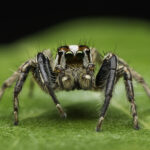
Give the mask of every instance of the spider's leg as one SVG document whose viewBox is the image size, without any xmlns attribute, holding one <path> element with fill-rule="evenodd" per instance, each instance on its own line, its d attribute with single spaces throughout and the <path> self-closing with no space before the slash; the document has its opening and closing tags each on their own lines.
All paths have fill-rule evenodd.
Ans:
<svg viewBox="0 0 150 150">
<path fill-rule="evenodd" d="M 14 120 L 14 125 L 18 125 L 18 115 L 19 101 L 18 96 L 22 89 L 24 83 L 31 68 L 31 62 L 29 61 L 25 63 L 20 69 L 20 74 L 16 83 L 14 90 L 14 102 L 13 100 L 14 104 L 14 116 L 15 122 Z"/>
<path fill-rule="evenodd" d="M 15 82 L 19 75 L 19 72 L 17 71 L 15 72 L 14 72 L 12 76 L 7 79 L 3 84 L 0 90 L 0 99 L 1 99 L 6 89 L 9 87 Z"/>
<path fill-rule="evenodd" d="M 107 59 L 106 58 L 103 62 L 103 63 L 96 77 L 96 86 L 100 88 L 100 89 L 104 89 L 105 85 L 106 85 L 106 81 L 108 77 L 110 69 L 109 71 L 109 63 Z"/>
<path fill-rule="evenodd" d="M 56 107 L 60 113 L 62 117 L 66 118 L 66 114 L 63 110 L 63 109 L 60 104 L 53 90 L 52 85 L 52 77 L 51 79 L 52 75 L 51 68 L 49 62 L 50 61 L 46 58 L 45 57 L 43 53 L 38 53 L 37 58 L 38 63 L 40 71 L 41 74 L 44 81 L 44 83 L 48 91 L 51 96 L 54 103 L 55 103 Z"/>
<path fill-rule="evenodd" d="M 150 87 L 149 86 L 141 75 L 137 72 L 131 68 L 129 66 L 123 59 L 119 58 L 118 59 L 119 64 L 121 64 L 129 68 L 130 71 L 132 75 L 133 79 L 134 79 L 143 86 L 144 89 L 148 96 L 150 97 Z"/>
<path fill-rule="evenodd" d="M 109 105 L 111 97 L 112 97 L 112 92 L 114 87 L 116 74 L 117 63 L 117 59 L 115 55 L 110 54 L 104 61 L 99 72 L 98 73 L 96 77 L 96 85 L 99 86 L 105 82 L 103 79 L 107 78 L 106 81 L 105 98 L 104 104 L 103 104 L 100 115 L 98 123 L 96 129 L 96 131 L 100 131 L 101 126 L 104 119 L 105 114 Z M 99 81 L 101 82 L 98 82 Z"/>
<path fill-rule="evenodd" d="M 91 48 L 91 55 L 93 64 L 101 64 L 103 59 L 103 57 L 95 48 Z"/>
<path fill-rule="evenodd" d="M 127 94 L 128 99 L 131 104 L 131 108 L 133 119 L 134 127 L 135 129 L 139 129 L 138 122 L 137 112 L 136 109 L 136 105 L 134 101 L 134 92 L 132 82 L 132 76 L 129 69 L 126 67 L 124 67 L 124 78 L 125 86 Z"/>
<path fill-rule="evenodd" d="M 145 81 L 143 77 L 138 73 L 134 70 L 130 68 L 129 68 L 133 78 L 139 83 L 142 85 L 145 91 L 150 98 L 150 88 L 146 82 Z"/>
</svg>

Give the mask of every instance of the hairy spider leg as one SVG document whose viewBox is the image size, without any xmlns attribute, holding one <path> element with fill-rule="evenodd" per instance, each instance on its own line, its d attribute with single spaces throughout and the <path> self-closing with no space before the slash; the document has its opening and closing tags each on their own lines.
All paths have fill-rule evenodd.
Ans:
<svg viewBox="0 0 150 150">
<path fill-rule="evenodd" d="M 93 64 L 97 64 L 95 63 L 100 64 L 101 64 L 103 60 L 103 56 L 94 48 L 90 48 L 91 50 L 91 55 Z"/>
<path fill-rule="evenodd" d="M 126 67 L 124 67 L 124 79 L 126 91 L 128 99 L 128 100 L 131 104 L 131 108 L 133 119 L 134 127 L 135 129 L 139 129 L 138 123 L 138 119 L 137 115 L 136 106 L 134 98 L 134 93 L 132 81 L 132 76 L 129 69 Z"/>
<path fill-rule="evenodd" d="M 142 85 L 145 91 L 150 98 L 150 88 L 146 82 L 145 81 L 143 77 L 138 73 L 134 70 L 130 68 L 129 68 L 133 78 L 139 83 Z"/>
<path fill-rule="evenodd" d="M 14 125 L 18 125 L 18 120 L 19 122 L 18 118 L 18 114 L 19 102 L 18 96 L 22 89 L 24 83 L 30 70 L 32 66 L 33 65 L 29 62 L 31 61 L 29 61 L 25 63 L 20 70 L 20 74 L 16 83 L 14 90 L 14 97 L 13 101 L 14 105 Z"/>
<path fill-rule="evenodd" d="M 102 84 L 102 79 L 103 81 L 104 82 L 106 82 L 105 97 L 104 103 L 102 107 L 98 123 L 96 129 L 96 131 L 100 131 L 102 123 L 104 119 L 105 114 L 108 108 L 112 94 L 115 82 L 116 73 L 117 65 L 117 59 L 115 55 L 109 54 L 111 55 L 108 55 L 104 61 L 104 62 L 101 67 L 96 77 L 96 85 L 99 86 L 101 85 L 99 84 Z M 107 76 L 107 78 L 106 81 L 103 80 L 104 79 L 106 78 Z M 105 75 L 106 77 L 104 77 Z"/>
<path fill-rule="evenodd" d="M 15 72 L 14 72 L 12 76 L 7 79 L 3 84 L 0 90 L 0 99 L 1 99 L 4 93 L 7 88 L 11 87 L 11 85 L 15 82 L 18 77 L 20 73 L 19 74 L 19 70 Z"/>
<path fill-rule="evenodd" d="M 138 83 L 142 85 L 147 95 L 150 97 L 150 88 L 142 76 L 137 72 L 128 66 L 128 65 L 123 59 L 119 58 L 118 57 L 118 61 L 121 65 L 122 64 L 128 68 L 129 68 L 130 71 L 132 75 L 133 79 L 135 79 Z"/>
<path fill-rule="evenodd" d="M 48 91 L 51 96 L 54 103 L 55 103 L 56 107 L 60 113 L 62 117 L 66 118 L 67 115 L 66 114 L 63 110 L 63 109 L 60 104 L 53 90 L 52 85 L 52 81 L 50 77 L 52 76 L 52 72 L 50 71 L 53 71 L 49 68 L 51 68 L 49 62 L 50 61 L 46 58 L 45 57 L 43 53 L 38 53 L 37 58 L 38 65 L 40 70 L 40 72 L 44 81 L 45 86 L 46 86 Z"/>
<path fill-rule="evenodd" d="M 131 106 L 131 108 L 133 119 L 134 128 L 137 129 L 139 129 L 138 120 L 137 114 L 135 101 L 134 96 L 134 91 L 132 81 L 132 77 L 133 77 L 131 73 L 130 68 L 126 66 L 119 62 L 118 65 L 119 66 L 117 70 L 116 81 L 115 83 L 117 83 L 118 80 L 122 77 L 124 78 L 124 82 L 126 90 L 127 97 L 129 102 L 130 102 Z"/>
</svg>

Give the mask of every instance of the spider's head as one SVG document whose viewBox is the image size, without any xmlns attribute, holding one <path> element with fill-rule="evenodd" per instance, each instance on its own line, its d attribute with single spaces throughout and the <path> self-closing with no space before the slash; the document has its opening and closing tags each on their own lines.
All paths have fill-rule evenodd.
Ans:
<svg viewBox="0 0 150 150">
<path fill-rule="evenodd" d="M 67 65 L 68 64 L 83 64 L 84 62 L 85 57 L 90 63 L 90 48 L 88 46 L 84 45 L 70 45 L 68 46 L 62 46 L 58 48 L 58 55 L 61 57 L 64 53 L 65 60 Z"/>
</svg>

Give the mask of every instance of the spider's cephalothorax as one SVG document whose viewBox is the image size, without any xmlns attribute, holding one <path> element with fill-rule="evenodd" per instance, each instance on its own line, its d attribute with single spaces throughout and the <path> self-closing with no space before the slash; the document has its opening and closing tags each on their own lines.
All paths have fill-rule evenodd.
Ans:
<svg viewBox="0 0 150 150">
<path fill-rule="evenodd" d="M 9 78 L 5 81 L 0 90 L 0 98 L 1 98 L 6 88 L 11 86 L 13 82 L 17 80 L 16 85 L 14 91 L 14 117 L 15 119 L 14 124 L 17 125 L 18 123 L 18 113 L 19 101 L 18 96 L 21 91 L 23 85 L 29 72 L 31 71 L 34 79 L 44 91 L 48 93 L 51 97 L 62 117 L 66 117 L 66 114 L 60 104 L 54 92 L 58 90 L 71 90 L 75 89 L 94 90 L 98 91 L 105 90 L 105 98 L 104 103 L 102 107 L 98 123 L 96 129 L 98 132 L 100 129 L 103 121 L 112 96 L 113 89 L 115 84 L 116 84 L 120 77 L 124 78 L 125 87 L 126 89 L 127 97 L 131 105 L 132 114 L 133 118 L 134 128 L 137 129 L 139 128 L 135 102 L 134 98 L 134 94 L 132 82 L 132 77 L 143 86 L 149 97 L 150 95 L 150 90 L 148 86 L 140 74 L 139 74 L 128 66 L 126 62 L 115 55 L 116 54 L 108 53 L 106 56 L 102 57 L 95 48 L 90 48 L 85 45 L 70 45 L 64 46 L 59 47 L 57 53 L 55 61 L 54 61 L 50 50 L 45 50 L 37 54 L 35 58 L 29 60 L 19 67 L 19 69 Z M 100 67 L 100 68 L 96 76 L 94 74 L 94 68 L 97 63 Z"/>
<path fill-rule="evenodd" d="M 57 75 L 57 77 L 56 82 L 57 82 L 59 86 L 57 87 L 65 90 L 80 89 L 92 89 L 94 86 L 94 65 L 92 61 L 92 57 L 90 51 L 90 50 L 87 46 L 81 45 L 80 46 L 76 45 L 72 45 L 68 46 L 63 46 L 59 48 L 58 47 L 58 52 L 56 58 L 54 67 L 54 71 Z"/>
</svg>

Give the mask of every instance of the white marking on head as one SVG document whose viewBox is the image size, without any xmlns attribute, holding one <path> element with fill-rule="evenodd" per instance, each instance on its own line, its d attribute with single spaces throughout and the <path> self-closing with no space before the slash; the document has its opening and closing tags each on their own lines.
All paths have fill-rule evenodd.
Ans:
<svg viewBox="0 0 150 150">
<path fill-rule="evenodd" d="M 79 46 L 77 45 L 69 45 L 69 49 L 73 52 L 74 56 L 79 49 Z"/>
</svg>

